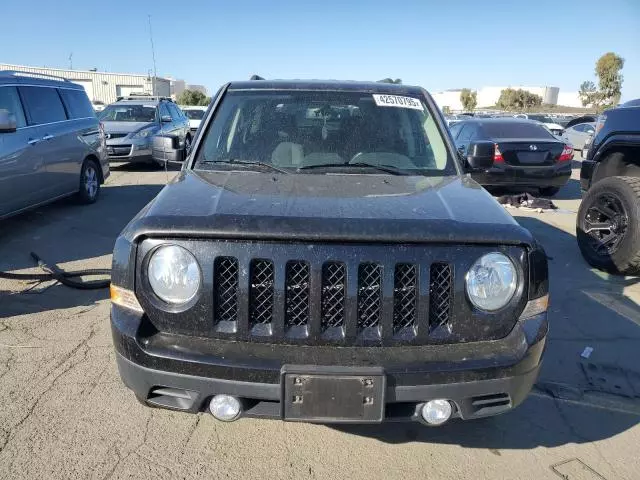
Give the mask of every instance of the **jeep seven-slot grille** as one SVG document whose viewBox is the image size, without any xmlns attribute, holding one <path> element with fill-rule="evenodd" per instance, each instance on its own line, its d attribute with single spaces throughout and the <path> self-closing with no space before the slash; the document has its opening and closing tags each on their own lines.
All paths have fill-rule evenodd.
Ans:
<svg viewBox="0 0 640 480">
<path fill-rule="evenodd" d="M 435 263 L 431 265 L 430 276 L 430 298 L 429 315 L 431 328 L 434 328 L 445 325 L 449 319 L 451 306 L 453 282 L 451 265 L 445 263 Z"/>
<path fill-rule="evenodd" d="M 274 266 L 272 261 L 259 259 L 251 261 L 250 274 L 250 305 L 249 312 L 251 325 L 271 323 L 272 319 L 274 302 Z"/>
<path fill-rule="evenodd" d="M 260 331 L 273 336 L 284 328 L 284 333 L 295 327 L 305 327 L 300 335 L 312 334 L 311 325 L 317 325 L 315 333 L 321 335 L 329 331 L 356 334 L 372 327 L 383 337 L 383 310 L 393 317 L 388 326 L 394 336 L 402 333 L 402 340 L 408 339 L 407 332 L 415 333 L 421 318 L 426 331 L 448 324 L 451 316 L 453 289 L 453 269 L 449 263 L 435 262 L 422 271 L 420 265 L 411 263 L 383 264 L 372 262 L 363 262 L 355 265 L 334 261 L 327 261 L 314 266 L 313 262 L 294 260 L 286 262 L 281 279 L 276 281 L 276 267 L 270 259 L 252 259 L 248 264 L 248 274 L 243 274 L 237 257 L 217 257 L 214 263 L 214 309 L 216 322 L 236 322 L 243 311 L 242 303 L 247 297 L 240 292 L 248 291 L 248 307 L 245 303 L 244 312 L 248 312 L 249 330 L 259 325 L 265 326 Z M 349 277 L 355 289 L 348 294 Z M 384 310 L 385 299 L 389 299 L 389 310 Z M 282 327 L 270 329 L 276 324 Z M 429 309 L 422 315 L 418 312 Z M 240 285 L 243 280 L 249 284 Z M 426 280 L 428 285 L 420 286 Z M 314 268 L 318 269 L 314 277 Z"/>
</svg>

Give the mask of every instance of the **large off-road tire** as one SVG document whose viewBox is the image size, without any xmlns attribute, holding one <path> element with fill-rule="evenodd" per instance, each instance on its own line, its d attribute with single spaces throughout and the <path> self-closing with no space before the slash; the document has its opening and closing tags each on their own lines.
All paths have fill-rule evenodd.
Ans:
<svg viewBox="0 0 640 480">
<path fill-rule="evenodd" d="M 584 197 L 578 212 L 576 230 L 578 245 L 585 260 L 594 267 L 614 274 L 633 275 L 640 275 L 640 178 L 632 177 L 615 176 L 600 180 L 591 187 Z"/>
</svg>

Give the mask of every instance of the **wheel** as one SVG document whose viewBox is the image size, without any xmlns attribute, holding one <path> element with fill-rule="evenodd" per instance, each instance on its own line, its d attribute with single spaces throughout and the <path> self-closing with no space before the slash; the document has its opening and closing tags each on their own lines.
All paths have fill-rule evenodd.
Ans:
<svg viewBox="0 0 640 480">
<path fill-rule="evenodd" d="M 86 159 L 81 169 L 79 190 L 77 195 L 80 202 L 84 204 L 91 204 L 97 201 L 100 191 L 100 179 L 98 171 L 98 166 L 97 162 L 91 159 Z"/>
<path fill-rule="evenodd" d="M 584 197 L 578 212 L 576 230 L 578 245 L 585 260 L 594 267 L 614 274 L 635 275 L 640 273 L 640 178 L 619 176 L 606 178 L 594 184 Z"/>
<path fill-rule="evenodd" d="M 555 195 L 559 192 L 560 188 L 561 187 L 545 187 L 539 189 L 541 195 L 545 197 L 550 197 Z"/>
</svg>

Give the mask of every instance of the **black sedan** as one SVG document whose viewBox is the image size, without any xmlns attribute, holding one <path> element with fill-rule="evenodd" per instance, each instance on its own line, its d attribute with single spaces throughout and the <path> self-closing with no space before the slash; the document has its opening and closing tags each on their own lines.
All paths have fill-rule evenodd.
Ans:
<svg viewBox="0 0 640 480">
<path fill-rule="evenodd" d="M 489 140 L 495 143 L 494 165 L 488 170 L 471 174 L 476 181 L 485 187 L 516 187 L 539 188 L 541 195 L 550 196 L 556 194 L 562 186 L 566 184 L 571 175 L 573 148 L 551 133 L 539 123 L 524 119 L 496 118 L 471 119 L 460 122 L 450 127 L 451 133 L 460 154 L 465 157 L 471 143 L 481 140 Z"/>
</svg>

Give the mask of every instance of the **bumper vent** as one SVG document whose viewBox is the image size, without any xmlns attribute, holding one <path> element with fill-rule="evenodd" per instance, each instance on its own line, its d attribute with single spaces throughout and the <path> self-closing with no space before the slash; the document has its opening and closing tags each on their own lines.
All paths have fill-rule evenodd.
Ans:
<svg viewBox="0 0 640 480">
<path fill-rule="evenodd" d="M 449 321 L 452 301 L 453 277 L 451 265 L 445 263 L 432 263 L 430 273 L 430 293 L 429 322 L 431 329 L 446 325 Z"/>
</svg>

